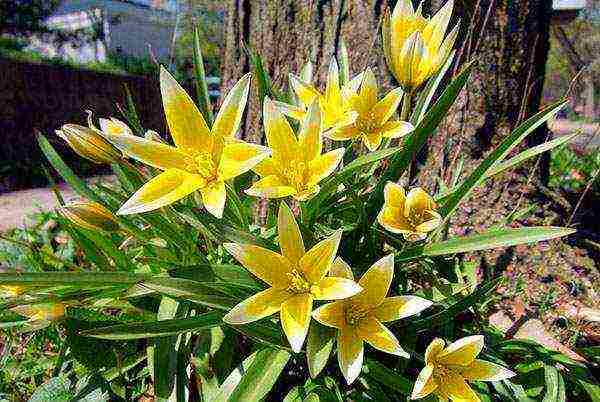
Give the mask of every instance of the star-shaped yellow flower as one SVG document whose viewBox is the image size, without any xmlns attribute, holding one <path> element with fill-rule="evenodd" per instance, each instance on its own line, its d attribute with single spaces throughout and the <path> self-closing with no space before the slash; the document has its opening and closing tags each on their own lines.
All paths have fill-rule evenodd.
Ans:
<svg viewBox="0 0 600 402">
<path fill-rule="evenodd" d="M 339 67 L 334 57 L 330 63 L 325 90 L 323 94 L 312 85 L 301 78 L 290 73 L 289 79 L 293 90 L 300 102 L 298 106 L 275 101 L 276 106 L 286 115 L 297 120 L 304 120 L 311 104 L 317 100 L 322 113 L 322 125 L 324 130 L 339 125 L 346 125 L 352 122 L 356 118 L 356 114 L 349 109 L 348 98 L 357 91 L 362 79 L 362 74 L 358 75 L 343 86 L 340 86 L 339 77 Z"/>
<path fill-rule="evenodd" d="M 213 125 L 212 130 L 208 127 L 202 115 L 190 97 L 165 68 L 161 68 L 160 80 L 164 109 L 169 127 L 175 146 L 131 135 L 104 133 L 107 138 L 127 155 L 163 171 L 139 189 L 119 210 L 118 214 L 124 215 L 150 211 L 173 203 L 198 190 L 201 194 L 203 203 L 208 212 L 219 218 L 222 216 L 226 198 L 225 181 L 233 178 L 251 169 L 270 154 L 270 150 L 265 147 L 234 140 L 234 136 L 239 127 L 246 102 L 250 83 L 250 75 L 243 76 L 227 95 Z"/>
<path fill-rule="evenodd" d="M 459 339 L 446 347 L 444 340 L 437 338 L 427 347 L 425 355 L 426 366 L 422 369 L 414 386 L 411 399 L 423 398 L 433 393 L 446 402 L 449 399 L 456 402 L 479 402 L 480 398 L 469 385 L 467 381 L 499 381 L 512 377 L 516 374 L 504 367 L 497 364 L 482 360 L 476 358 L 484 346 L 484 338 L 480 334 Z"/>
<path fill-rule="evenodd" d="M 408 354 L 403 350 L 394 334 L 381 323 L 402 319 L 418 313 L 432 305 L 432 302 L 416 296 L 404 296 L 386 297 L 392 280 L 394 269 L 393 255 L 391 254 L 374 263 L 357 283 L 364 289 L 361 293 L 346 299 L 327 304 L 315 310 L 312 315 L 319 323 L 339 329 L 337 339 L 337 351 L 339 366 L 348 384 L 352 383 L 360 373 L 363 361 L 363 340 L 375 348 L 385 352 L 408 358 Z M 352 271 L 347 267 L 335 268 L 335 272 L 347 272 L 347 278 L 352 280 Z M 335 264 L 347 265 L 340 259 L 336 259 Z"/>
<path fill-rule="evenodd" d="M 436 205 L 434 201 L 425 191 L 418 187 L 411 189 L 407 195 L 401 186 L 392 182 L 388 182 L 384 189 L 384 205 L 377 218 L 379 223 L 387 230 L 394 233 L 403 234 L 406 239 L 412 241 L 422 240 L 426 238 L 427 234 L 439 226 L 442 222 L 442 218 L 436 210 Z"/>
<path fill-rule="evenodd" d="M 336 168 L 342 159 L 345 149 L 341 148 L 322 154 L 321 112 L 316 101 L 310 106 L 309 111 L 301 126 L 298 137 L 294 133 L 287 120 L 270 99 L 265 98 L 263 111 L 264 115 L 263 119 L 267 142 L 272 151 L 272 157 L 266 159 L 253 169 L 262 178 L 245 192 L 250 195 L 269 198 L 276 198 L 291 196 L 298 200 L 306 200 L 317 194 L 320 189 L 319 182 L 331 174 Z"/>
<path fill-rule="evenodd" d="M 353 111 L 357 112 L 358 116 L 354 122 L 345 126 L 337 126 L 325 132 L 324 136 L 336 140 L 341 141 L 360 137 L 370 151 L 376 150 L 380 145 L 383 138 L 397 138 L 411 132 L 414 128 L 409 122 L 401 121 L 392 118 L 403 96 L 403 91 L 400 87 L 390 91 L 383 99 L 379 100 L 379 91 L 376 79 L 371 69 L 369 67 L 365 72 L 359 93 L 352 95 L 349 99 L 350 106 Z"/>
<path fill-rule="evenodd" d="M 223 319 L 227 323 L 236 325 L 250 323 L 279 312 L 282 327 L 290 343 L 292 350 L 299 353 L 307 334 L 314 300 L 330 300 L 341 299 L 352 296 L 361 291 L 361 287 L 350 279 L 327 276 L 338 249 L 341 235 L 341 230 L 318 243 L 308 251 L 305 250 L 300 231 L 292 212 L 286 204 L 281 202 L 278 214 L 278 231 L 281 254 L 257 246 L 245 244 L 228 243 L 223 246 L 247 269 L 271 287 L 253 296 L 234 307 Z"/>
<path fill-rule="evenodd" d="M 423 18 L 420 5 L 415 12 L 411 0 L 399 0 L 396 4 L 391 17 L 384 20 L 382 35 L 384 52 L 388 66 L 401 86 L 408 90 L 418 87 L 423 82 L 438 71 L 450 53 L 458 33 L 458 25 L 445 37 L 446 31 L 452 14 L 453 0 L 448 1 L 430 20 Z"/>
</svg>

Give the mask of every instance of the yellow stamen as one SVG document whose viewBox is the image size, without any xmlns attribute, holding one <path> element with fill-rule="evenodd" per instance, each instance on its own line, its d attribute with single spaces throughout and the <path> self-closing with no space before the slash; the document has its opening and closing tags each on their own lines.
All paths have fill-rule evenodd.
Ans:
<svg viewBox="0 0 600 402">
<path fill-rule="evenodd" d="M 351 305 L 346 309 L 345 314 L 346 323 L 351 326 L 354 326 L 358 324 L 360 320 L 364 318 L 368 314 L 369 310 L 361 306 Z"/>
<path fill-rule="evenodd" d="M 287 289 L 289 292 L 298 294 L 310 292 L 311 288 L 310 283 L 306 280 L 301 272 L 293 268 L 292 272 L 287 274 L 290 279 L 289 285 Z"/>
</svg>

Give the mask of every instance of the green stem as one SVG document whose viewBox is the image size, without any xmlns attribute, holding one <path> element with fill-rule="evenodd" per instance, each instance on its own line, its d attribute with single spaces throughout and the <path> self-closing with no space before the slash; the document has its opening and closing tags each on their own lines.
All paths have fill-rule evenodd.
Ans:
<svg viewBox="0 0 600 402">
<path fill-rule="evenodd" d="M 408 121 L 410 115 L 412 103 L 413 91 L 411 90 L 404 94 L 400 116 L 400 120 L 403 121 Z"/>
</svg>

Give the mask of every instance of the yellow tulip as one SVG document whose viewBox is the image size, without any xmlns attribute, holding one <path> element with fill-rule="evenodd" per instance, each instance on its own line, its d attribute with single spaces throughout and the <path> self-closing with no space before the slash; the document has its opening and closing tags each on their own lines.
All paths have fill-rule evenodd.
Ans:
<svg viewBox="0 0 600 402">
<path fill-rule="evenodd" d="M 352 95 L 349 99 L 350 106 L 353 111 L 357 112 L 358 116 L 354 122 L 345 126 L 336 126 L 323 134 L 330 139 L 341 141 L 360 137 L 370 151 L 376 150 L 380 145 L 383 138 L 398 138 L 411 132 L 414 128 L 409 122 L 401 121 L 392 118 L 403 96 L 402 88 L 397 88 L 389 92 L 383 99 L 379 100 L 379 91 L 376 79 L 371 69 L 369 67 L 365 72 L 359 93 Z"/>
<path fill-rule="evenodd" d="M 469 385 L 468 381 L 498 381 L 510 378 L 516 375 L 512 371 L 502 366 L 476 358 L 484 346 L 484 338 L 480 334 L 459 339 L 446 347 L 444 340 L 438 338 L 433 340 L 426 350 L 425 357 L 426 366 L 421 371 L 414 386 L 411 399 L 423 398 L 433 393 L 443 400 L 449 400 L 457 402 L 479 402 L 480 398 Z"/>
<path fill-rule="evenodd" d="M 25 288 L 21 286 L 13 285 L 0 285 L 0 295 L 7 297 L 16 297 L 24 293 L 25 292 Z"/>
<path fill-rule="evenodd" d="M 12 308 L 13 311 L 23 316 L 28 318 L 29 321 L 34 322 L 45 322 L 56 321 L 64 316 L 66 309 L 65 305 L 60 302 L 49 302 L 47 303 L 43 303 L 19 306 Z"/>
<path fill-rule="evenodd" d="M 116 212 L 122 215 L 151 211 L 173 203 L 199 190 L 204 205 L 207 211 L 218 218 L 222 217 L 226 198 L 225 181 L 233 178 L 251 169 L 270 154 L 270 150 L 265 147 L 234 140 L 235 134 L 239 128 L 246 102 L 250 83 L 250 73 L 239 80 L 225 98 L 212 128 L 209 129 L 202 115 L 190 97 L 166 69 L 161 68 L 160 81 L 163 104 L 168 124 L 175 146 L 131 135 L 120 135 L 105 133 L 106 137 L 127 155 L 163 171 L 143 186 Z"/>
<path fill-rule="evenodd" d="M 82 157 L 98 164 L 108 164 L 116 162 L 121 159 L 122 155 L 117 148 L 116 148 L 103 137 L 101 132 L 92 128 L 87 127 L 75 124 L 65 124 L 59 130 L 55 130 L 57 135 L 69 144 L 73 151 Z"/>
<path fill-rule="evenodd" d="M 420 7 L 415 11 L 411 0 L 399 0 L 394 8 L 391 18 L 387 17 L 384 21 L 382 32 L 382 37 L 384 52 L 388 66 L 400 85 L 409 91 L 417 87 L 438 71 L 450 53 L 457 37 L 459 25 L 455 26 L 449 34 L 445 36 L 452 13 L 453 5 L 453 0 L 448 1 L 430 20 L 422 16 Z"/>
<path fill-rule="evenodd" d="M 267 290 L 258 293 L 235 306 L 223 319 L 228 324 L 238 325 L 253 322 L 279 312 L 281 324 L 293 351 L 300 352 L 307 334 L 314 300 L 335 300 L 352 296 L 361 291 L 361 287 L 350 279 L 327 276 L 338 249 L 341 236 L 341 230 L 318 243 L 309 250 L 305 250 L 299 227 L 289 207 L 283 201 L 279 208 L 277 225 L 281 254 L 254 245 L 230 243 L 224 245 L 225 249 L 231 254 L 249 271 L 270 286 Z"/>
<path fill-rule="evenodd" d="M 272 156 L 263 161 L 253 169 L 262 178 L 245 192 L 250 195 L 269 198 L 277 198 L 291 196 L 298 200 L 308 200 L 320 191 L 319 182 L 333 173 L 340 162 L 345 150 L 341 148 L 322 154 L 321 114 L 317 101 L 313 102 L 306 117 L 302 123 L 298 137 L 294 133 L 287 120 L 270 99 L 265 98 L 263 117 L 267 142 L 272 151 Z"/>
<path fill-rule="evenodd" d="M 436 205 L 434 201 L 425 191 L 418 187 L 412 189 L 405 195 L 404 189 L 396 183 L 388 182 L 384 189 L 384 205 L 377 218 L 380 225 L 390 232 L 394 233 L 403 234 L 406 239 L 412 241 L 422 240 L 426 238 L 427 234 L 439 226 L 442 222 L 442 218 L 436 210 Z"/>
<path fill-rule="evenodd" d="M 278 107 L 281 112 L 294 119 L 303 121 L 305 119 L 309 108 L 312 103 L 317 99 L 322 115 L 322 128 L 327 129 L 339 125 L 346 125 L 352 123 L 356 117 L 356 113 L 352 112 L 349 108 L 348 98 L 357 91 L 362 79 L 362 74 L 360 74 L 340 88 L 339 79 L 339 68 L 335 58 L 331 61 L 328 73 L 325 92 L 323 94 L 312 85 L 301 78 L 291 74 L 289 78 L 292 88 L 300 103 L 298 106 L 275 101 L 274 104 Z M 303 71 L 303 77 L 309 76 L 308 72 Z"/>
<path fill-rule="evenodd" d="M 364 341 L 381 351 L 408 358 L 408 354 L 403 350 L 394 334 L 382 323 L 401 319 L 417 314 L 432 305 L 431 301 L 415 296 L 404 296 L 386 297 L 392 280 L 394 269 L 393 253 L 374 263 L 357 283 L 364 289 L 360 293 L 349 298 L 324 305 L 313 312 L 313 318 L 323 324 L 338 329 L 337 344 L 338 363 L 346 381 L 350 385 L 358 376 L 362 368 Z M 349 280 L 353 279 L 352 272 L 345 262 L 338 258 L 333 264 L 337 266 L 331 270 L 337 273 L 345 272 L 344 276 Z"/>
<path fill-rule="evenodd" d="M 102 205 L 95 202 L 73 202 L 58 208 L 58 212 L 74 224 L 89 230 L 95 231 L 96 230 L 104 232 L 113 232 L 119 230 L 119 225 L 114 215 Z"/>
</svg>

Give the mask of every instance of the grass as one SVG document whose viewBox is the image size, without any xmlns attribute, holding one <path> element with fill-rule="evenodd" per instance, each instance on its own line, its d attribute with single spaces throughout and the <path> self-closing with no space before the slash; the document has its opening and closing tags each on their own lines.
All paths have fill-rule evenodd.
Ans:
<svg viewBox="0 0 600 402">
<path fill-rule="evenodd" d="M 559 188 L 569 192 L 578 192 L 583 191 L 598 169 L 600 169 L 600 152 L 577 152 L 567 145 L 552 151 L 551 166 L 550 187 L 555 188 Z M 600 192 L 600 183 L 597 179 L 593 186 L 592 190 L 596 192 Z"/>
</svg>

